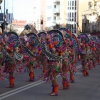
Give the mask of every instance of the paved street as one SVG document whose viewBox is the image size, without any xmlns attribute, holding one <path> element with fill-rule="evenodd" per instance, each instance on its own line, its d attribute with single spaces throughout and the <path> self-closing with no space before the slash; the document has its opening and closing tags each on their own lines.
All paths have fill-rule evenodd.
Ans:
<svg viewBox="0 0 100 100">
<path fill-rule="evenodd" d="M 36 78 L 35 82 L 26 82 L 26 81 L 28 78 L 28 73 L 26 73 L 16 74 L 15 87 L 13 89 L 5 88 L 6 85 L 8 85 L 8 80 L 2 81 L 0 81 L 0 100 L 56 100 L 54 99 L 61 100 L 100 100 L 100 65 L 97 65 L 96 68 L 92 68 L 92 70 L 89 70 L 89 74 L 91 74 L 87 77 L 84 77 L 80 71 L 81 69 L 79 65 L 78 68 L 77 72 L 75 76 L 75 83 L 70 83 L 70 88 L 67 90 L 59 90 L 59 95 L 57 96 L 49 96 L 50 91 L 51 93 L 52 86 L 51 88 L 51 83 L 49 82 L 46 83 L 46 82 L 40 80 L 38 76 L 40 75 L 41 71 L 42 70 L 36 70 L 35 73 L 36 75 L 35 80 Z M 59 86 L 59 87 L 62 86 L 61 81 L 61 76 L 58 76 L 57 79 Z"/>
</svg>

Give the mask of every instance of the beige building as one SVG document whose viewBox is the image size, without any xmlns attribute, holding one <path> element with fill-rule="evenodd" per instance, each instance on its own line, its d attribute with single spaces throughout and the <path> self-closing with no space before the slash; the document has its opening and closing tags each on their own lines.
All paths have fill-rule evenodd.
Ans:
<svg viewBox="0 0 100 100">
<path fill-rule="evenodd" d="M 98 30 L 96 24 L 98 17 L 100 14 L 100 0 L 79 0 L 78 3 L 78 21 L 80 30 L 84 33 L 90 33 L 96 30 Z"/>
<path fill-rule="evenodd" d="M 66 27 L 66 17 L 67 9 L 66 11 L 67 4 L 67 0 L 60 0 L 60 24 L 62 27 Z"/>
<path fill-rule="evenodd" d="M 80 32 L 84 32 L 84 30 L 86 34 L 87 33 L 94 30 L 95 26 L 96 26 L 95 23 L 97 20 L 97 16 L 100 15 L 99 13 L 100 11 L 100 0 L 67 0 L 66 15 L 66 19 L 67 19 L 66 21 L 67 27 L 72 33 L 76 33 L 76 35 L 80 34 Z"/>
<path fill-rule="evenodd" d="M 34 7 L 35 9 L 34 8 L 35 21 L 37 30 L 49 30 L 55 28 L 59 28 L 61 26 L 65 27 L 66 25 L 66 0 L 39 0 L 39 1 L 38 5 L 34 5 L 36 6 Z M 41 10 L 37 10 L 37 8 L 39 8 L 38 6 L 40 6 L 40 9 Z M 36 21 L 37 20 L 39 21 Z"/>
</svg>

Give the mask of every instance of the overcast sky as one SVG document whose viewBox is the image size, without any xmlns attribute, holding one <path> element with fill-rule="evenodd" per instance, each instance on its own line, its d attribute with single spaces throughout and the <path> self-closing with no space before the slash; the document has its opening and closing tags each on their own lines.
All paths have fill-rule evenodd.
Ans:
<svg viewBox="0 0 100 100">
<path fill-rule="evenodd" d="M 35 2 L 33 2 L 38 0 L 5 0 L 5 4 L 7 9 L 8 7 L 8 12 L 12 13 L 12 11 L 14 15 L 14 19 L 27 20 L 25 19 L 32 21 L 33 20 L 32 15 L 33 17 L 33 4 L 34 6 Z M 4 8 L 4 3 L 2 3 L 2 13 Z"/>
</svg>

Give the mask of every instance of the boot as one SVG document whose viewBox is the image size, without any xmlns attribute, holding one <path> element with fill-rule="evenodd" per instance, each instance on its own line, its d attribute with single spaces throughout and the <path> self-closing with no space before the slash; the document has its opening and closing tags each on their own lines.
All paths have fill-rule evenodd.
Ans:
<svg viewBox="0 0 100 100">
<path fill-rule="evenodd" d="M 98 65 L 100 65 L 100 59 L 98 59 Z"/>
<path fill-rule="evenodd" d="M 70 77 L 70 82 L 73 83 L 75 82 L 74 77 L 74 76 L 71 72 Z"/>
<path fill-rule="evenodd" d="M 86 69 L 85 71 L 84 69 L 83 74 L 84 76 L 88 76 L 89 74 Z"/>
<path fill-rule="evenodd" d="M 46 70 L 43 70 L 43 74 L 46 74 Z"/>
<path fill-rule="evenodd" d="M 86 70 L 83 70 L 83 75 L 86 76 Z"/>
<path fill-rule="evenodd" d="M 9 82 L 10 82 L 9 86 L 6 87 L 8 88 L 13 88 L 14 86 L 14 82 L 15 78 L 13 77 L 9 77 Z"/>
<path fill-rule="evenodd" d="M 86 69 L 86 76 L 90 75 L 89 74 Z"/>
<path fill-rule="evenodd" d="M 58 96 L 58 85 L 55 85 L 54 88 L 54 92 L 53 92 L 49 95 L 54 96 Z"/>
<path fill-rule="evenodd" d="M 30 79 L 28 80 L 29 82 L 34 81 L 34 72 L 30 72 L 29 75 Z"/>
<path fill-rule="evenodd" d="M 69 85 L 70 86 L 68 82 L 67 81 L 63 81 L 63 89 L 69 89 Z"/>
</svg>

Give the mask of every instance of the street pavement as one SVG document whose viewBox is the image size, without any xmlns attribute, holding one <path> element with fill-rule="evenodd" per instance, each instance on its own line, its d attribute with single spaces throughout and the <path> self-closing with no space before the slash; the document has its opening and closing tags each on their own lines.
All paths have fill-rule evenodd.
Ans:
<svg viewBox="0 0 100 100">
<path fill-rule="evenodd" d="M 5 88 L 5 86 L 9 84 L 8 80 L 0 81 L 0 100 L 56 100 L 54 99 L 61 100 L 100 100 L 100 65 L 98 65 L 94 68 L 91 69 L 93 70 L 88 70 L 89 72 L 89 76 L 86 77 L 82 75 L 81 68 L 81 66 L 79 65 L 77 65 L 77 71 L 75 75 L 75 83 L 70 83 L 70 88 L 66 90 L 59 90 L 59 95 L 57 96 L 51 96 L 48 94 L 52 91 L 51 82 L 45 82 L 41 80 L 40 81 L 39 75 L 42 73 L 41 70 L 37 69 L 35 71 L 35 76 L 36 74 L 35 81 L 33 82 L 29 82 L 25 81 L 29 78 L 28 76 L 28 72 L 19 74 L 15 74 L 15 87 L 13 88 Z M 58 75 L 57 80 L 60 88 L 62 85 L 62 79 L 60 75 Z"/>
</svg>

